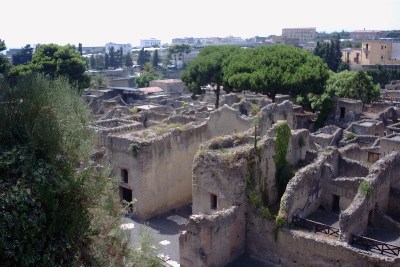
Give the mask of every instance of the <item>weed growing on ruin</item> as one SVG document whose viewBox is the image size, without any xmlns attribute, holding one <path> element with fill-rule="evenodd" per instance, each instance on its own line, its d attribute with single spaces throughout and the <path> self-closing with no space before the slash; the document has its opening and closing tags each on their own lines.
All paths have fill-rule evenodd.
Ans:
<svg viewBox="0 0 400 267">
<path fill-rule="evenodd" d="M 249 203 L 252 207 L 256 208 L 260 206 L 261 202 L 260 198 L 257 192 L 254 189 L 250 191 L 248 196 L 249 202 Z"/>
<path fill-rule="evenodd" d="M 277 240 L 279 231 L 285 224 L 286 219 L 285 216 L 281 215 L 278 215 L 275 220 L 276 226 L 275 231 L 274 235 L 275 233 L 275 241 Z"/>
<path fill-rule="evenodd" d="M 357 136 L 356 134 L 349 132 L 351 133 L 347 133 L 345 136 L 345 141 L 347 141 L 355 139 Z"/>
<path fill-rule="evenodd" d="M 137 114 L 138 112 L 138 108 L 136 107 L 132 107 L 130 110 L 130 112 L 134 113 L 132 114 Z"/>
<path fill-rule="evenodd" d="M 260 107 L 256 104 L 250 104 L 250 114 L 253 116 L 257 115 L 259 113 L 260 109 Z"/>
<path fill-rule="evenodd" d="M 276 134 L 274 138 L 275 142 L 275 154 L 274 158 L 276 169 L 276 182 L 278 186 L 278 192 L 281 197 L 285 191 L 288 183 L 293 176 L 293 172 L 291 164 L 287 162 L 286 157 L 289 145 L 289 141 L 291 136 L 291 131 L 286 121 L 283 121 L 276 124 L 275 127 Z"/>
<path fill-rule="evenodd" d="M 276 216 L 272 214 L 268 207 L 266 206 L 261 206 L 260 208 L 260 212 L 262 217 L 265 218 L 270 221 L 274 221 L 276 220 Z"/>
<path fill-rule="evenodd" d="M 371 184 L 366 181 L 362 181 L 358 189 L 358 193 L 359 192 L 362 194 L 367 196 L 371 194 L 373 190 L 373 188 Z"/>
<path fill-rule="evenodd" d="M 134 157 L 137 157 L 139 153 L 139 152 L 141 149 L 141 145 L 137 143 L 133 142 L 135 143 L 130 144 L 129 149 L 129 150 Z"/>
</svg>

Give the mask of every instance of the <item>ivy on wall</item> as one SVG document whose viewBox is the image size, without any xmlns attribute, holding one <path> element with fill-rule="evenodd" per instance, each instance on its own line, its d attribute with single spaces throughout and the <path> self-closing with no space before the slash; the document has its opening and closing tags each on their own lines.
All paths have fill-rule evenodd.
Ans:
<svg viewBox="0 0 400 267">
<path fill-rule="evenodd" d="M 276 183 L 278 187 L 278 192 L 279 196 L 282 196 L 285 190 L 288 183 L 293 176 L 293 170 L 291 165 L 286 159 L 287 151 L 288 153 L 289 142 L 291 135 L 291 131 L 288 125 L 287 121 L 281 121 L 274 125 L 276 133 L 274 140 L 275 140 L 275 153 L 274 158 L 276 169 Z"/>
</svg>

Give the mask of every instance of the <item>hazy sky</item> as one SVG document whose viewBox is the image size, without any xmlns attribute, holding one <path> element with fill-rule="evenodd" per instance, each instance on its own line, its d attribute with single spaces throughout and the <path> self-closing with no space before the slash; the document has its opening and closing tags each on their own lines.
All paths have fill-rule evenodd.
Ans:
<svg viewBox="0 0 400 267">
<path fill-rule="evenodd" d="M 276 0 L 272 1 L 262 0 L 202 0 L 198 1 L 188 0 L 150 0 L 146 1 L 124 0 L 101 1 L 97 0 L 3 0 L 0 4 L 1 9 L 0 22 L 0 39 L 5 40 L 8 48 L 20 47 L 28 43 L 40 43 L 77 44 L 81 42 L 84 46 L 103 45 L 110 41 L 120 43 L 130 43 L 135 46 L 139 44 L 139 39 L 154 38 L 161 39 L 162 43 L 170 42 L 173 37 L 206 37 L 217 36 L 222 37 L 230 35 L 243 37 L 266 36 L 273 34 L 280 35 L 283 27 L 316 27 L 318 31 L 373 29 L 387 30 L 392 29 L 400 29 L 400 0 L 382 0 L 378 1 L 364 0 L 338 0 L 334 1 L 314 0 Z"/>
</svg>

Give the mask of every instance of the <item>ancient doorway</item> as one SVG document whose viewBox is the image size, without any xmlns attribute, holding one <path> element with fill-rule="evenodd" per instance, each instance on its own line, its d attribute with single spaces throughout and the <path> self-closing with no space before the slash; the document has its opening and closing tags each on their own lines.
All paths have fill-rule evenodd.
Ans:
<svg viewBox="0 0 400 267">
<path fill-rule="evenodd" d="M 378 159 L 379 161 L 379 155 L 380 155 L 379 153 L 369 152 L 368 153 L 368 162 L 371 163 L 375 163 Z"/>
<path fill-rule="evenodd" d="M 332 197 L 332 212 L 339 213 L 340 211 L 340 197 L 337 195 L 333 194 Z"/>
<path fill-rule="evenodd" d="M 214 210 L 218 209 L 217 208 L 217 195 L 210 193 L 210 208 Z"/>
<path fill-rule="evenodd" d="M 120 187 L 120 191 L 122 199 L 123 200 L 124 200 L 128 202 L 132 202 L 132 191 L 133 190 L 129 189 L 123 187 Z"/>
<path fill-rule="evenodd" d="M 370 210 L 368 216 L 368 227 L 371 227 L 373 224 L 373 216 L 374 210 Z"/>
<path fill-rule="evenodd" d="M 345 108 L 344 107 L 340 107 L 340 119 L 344 119 L 345 115 Z"/>
</svg>

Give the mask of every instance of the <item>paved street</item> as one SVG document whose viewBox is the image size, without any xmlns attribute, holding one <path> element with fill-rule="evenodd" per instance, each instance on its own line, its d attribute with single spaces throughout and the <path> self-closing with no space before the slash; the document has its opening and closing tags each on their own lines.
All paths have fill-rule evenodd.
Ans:
<svg viewBox="0 0 400 267">
<path fill-rule="evenodd" d="M 124 219 L 124 223 L 133 223 L 133 227 L 131 230 L 131 242 L 136 246 L 138 246 L 140 238 L 139 236 L 141 231 L 149 231 L 154 239 L 159 248 L 159 254 L 163 254 L 170 259 L 166 262 L 174 266 L 178 266 L 179 260 L 179 234 L 184 228 L 185 224 L 186 224 L 191 213 L 191 206 L 188 206 L 175 212 L 170 212 L 160 216 L 151 219 L 147 221 L 141 221 L 127 216 Z"/>
</svg>

